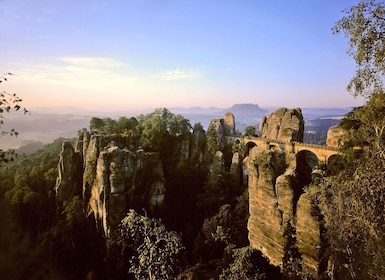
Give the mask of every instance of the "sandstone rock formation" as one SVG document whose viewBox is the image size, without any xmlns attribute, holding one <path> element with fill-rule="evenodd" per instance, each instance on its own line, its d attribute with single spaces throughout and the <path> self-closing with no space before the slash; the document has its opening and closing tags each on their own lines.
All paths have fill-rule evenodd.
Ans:
<svg viewBox="0 0 385 280">
<path fill-rule="evenodd" d="M 206 150 L 205 143 L 205 132 L 202 126 L 200 125 L 195 125 L 193 131 L 190 148 L 190 156 L 194 159 L 195 159 L 199 162 L 203 162 L 205 154 L 205 148 Z"/>
<path fill-rule="evenodd" d="M 310 189 L 307 189 L 300 197 L 297 204 L 297 211 L 296 232 L 298 249 L 301 255 L 303 267 L 303 269 L 315 276 L 319 268 L 319 265 L 322 260 L 320 259 L 321 239 L 320 233 L 322 226 L 317 218 L 312 215 L 313 207 L 310 194 L 309 193 Z"/>
<path fill-rule="evenodd" d="M 260 250 L 267 256 L 273 265 L 281 265 L 283 254 L 283 250 L 285 243 L 285 239 L 282 233 L 282 215 L 277 206 L 278 203 L 275 186 L 275 182 L 279 174 L 274 170 L 271 167 L 269 158 L 273 160 L 273 155 L 270 151 L 266 152 L 262 148 L 254 147 L 250 152 L 243 162 L 248 174 L 249 198 L 249 207 L 250 215 L 248 223 L 249 236 L 250 246 Z"/>
<path fill-rule="evenodd" d="M 263 147 L 248 147 L 248 152 L 244 151 L 242 139 L 236 137 L 234 116 L 230 113 L 226 113 L 223 119 L 213 119 L 210 124 L 216 130 L 219 148 L 210 167 L 211 177 L 221 173 L 212 171 L 226 170 L 248 186 L 249 204 L 248 234 L 250 246 L 263 252 L 271 264 L 282 267 L 285 258 L 291 254 L 290 250 L 293 246 L 301 253 L 301 264 L 304 271 L 316 277 L 320 261 L 321 241 L 320 234 L 321 222 L 313 216 L 314 210 L 308 186 L 314 176 L 312 172 L 317 163 L 315 159 L 305 152 L 294 154 L 294 150 L 270 146 L 267 140 Z M 165 177 L 163 173 L 164 167 L 157 154 L 146 152 L 142 149 L 130 150 L 124 148 L 128 142 L 122 135 L 108 136 L 91 134 L 85 128 L 79 132 L 79 137 L 75 150 L 71 143 L 64 141 L 59 164 L 59 176 L 56 187 L 57 200 L 59 205 L 75 195 L 82 195 L 88 207 L 88 214 L 93 216 L 101 232 L 108 238 L 111 227 L 115 227 L 127 212 L 128 208 L 145 209 L 151 215 L 165 208 Z M 303 142 L 304 123 L 301 110 L 282 108 L 262 119 L 260 129 L 263 138 L 286 142 L 296 141 Z M 189 140 L 182 144 L 181 153 L 184 158 L 194 158 L 197 165 L 203 162 L 205 157 L 205 133 L 202 127 L 196 126 Z M 230 205 L 220 207 L 219 214 L 204 222 L 200 236 L 202 240 L 207 240 L 219 225 L 227 226 L 227 221 L 222 217 L 229 217 Z M 205 249 L 204 244 L 199 247 Z"/>
<path fill-rule="evenodd" d="M 234 115 L 230 112 L 226 112 L 228 113 L 225 113 L 222 124 L 223 125 L 224 135 L 225 136 L 230 136 L 234 134 L 235 132 L 236 127 L 235 124 L 235 120 Z"/>
<path fill-rule="evenodd" d="M 221 151 L 217 151 L 214 157 L 213 162 L 211 166 L 211 169 L 223 169 L 224 163 L 223 153 Z"/>
<path fill-rule="evenodd" d="M 328 129 L 326 143 L 327 146 L 336 148 L 341 147 L 339 146 L 343 144 L 343 136 L 345 132 L 345 130 L 341 127 L 337 125 L 338 126 L 333 126 Z"/>
<path fill-rule="evenodd" d="M 213 127 L 216 133 L 217 137 L 217 144 L 220 149 L 222 146 L 222 139 L 224 135 L 223 128 L 223 126 L 220 118 L 213 118 L 210 123 L 208 128 L 209 130 L 212 126 Z"/>
<path fill-rule="evenodd" d="M 240 162 L 241 160 L 239 152 L 235 152 L 233 155 L 231 163 L 230 172 L 232 174 L 237 176 L 239 173 L 239 169 L 241 162 Z"/>
<path fill-rule="evenodd" d="M 290 248 L 295 247 L 301 253 L 303 270 L 316 277 L 318 272 L 320 240 L 320 222 L 312 216 L 312 205 L 309 195 L 303 193 L 304 181 L 302 177 L 304 172 L 311 172 L 311 170 L 295 170 L 303 166 L 295 163 L 289 164 L 290 168 L 286 169 L 285 154 L 277 150 L 267 150 L 257 147 L 253 147 L 243 162 L 245 172 L 248 177 L 249 199 L 249 216 L 248 225 L 250 246 L 262 251 L 272 264 L 284 268 L 284 259 L 292 253 Z"/>
<path fill-rule="evenodd" d="M 151 213 L 161 210 L 164 204 L 164 198 L 165 190 L 162 164 L 157 155 L 153 153 L 146 153 L 142 150 L 132 151 L 118 147 L 114 141 L 101 135 L 91 135 L 85 130 L 81 130 L 75 150 L 71 143 L 64 141 L 59 164 L 59 176 L 56 187 L 56 198 L 58 203 L 62 203 L 76 195 L 82 195 L 89 209 L 88 213 L 93 215 L 99 229 L 108 237 L 111 226 L 116 226 L 126 214 L 128 208 L 146 209 Z"/>
<path fill-rule="evenodd" d="M 293 109 L 281 108 L 270 114 L 268 117 L 264 116 L 261 120 L 259 126 L 259 130 L 261 137 L 269 139 L 281 141 L 285 142 L 289 142 L 293 141 L 302 142 L 304 133 L 304 121 L 301 109 Z"/>
<path fill-rule="evenodd" d="M 58 166 L 58 177 L 57 182 L 55 187 L 56 197 L 56 202 L 60 207 L 66 201 L 71 200 L 75 196 L 82 194 L 82 159 L 80 154 L 75 151 L 72 145 L 68 140 L 63 143 Z"/>
<path fill-rule="evenodd" d="M 217 135 L 217 139 L 218 147 L 223 148 L 224 144 L 223 137 L 228 136 L 232 136 L 235 132 L 236 131 L 235 120 L 234 116 L 231 112 L 227 112 L 226 114 L 225 112 L 224 118 L 213 118 L 209 125 L 209 129 L 211 125 L 215 130 Z"/>
</svg>

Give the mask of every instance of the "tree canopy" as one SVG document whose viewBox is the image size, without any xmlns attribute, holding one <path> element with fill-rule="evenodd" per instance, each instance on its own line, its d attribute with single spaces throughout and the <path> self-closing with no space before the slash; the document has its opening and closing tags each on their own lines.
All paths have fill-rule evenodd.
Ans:
<svg viewBox="0 0 385 280">
<path fill-rule="evenodd" d="M 333 29 L 335 33 L 344 33 L 349 41 L 349 49 L 348 54 L 354 58 L 356 63 L 356 71 L 347 88 L 353 96 L 362 96 L 366 98 L 366 102 L 364 106 L 356 108 L 342 120 L 341 125 L 346 131 L 343 147 L 346 161 L 345 168 L 339 173 L 321 181 L 318 192 L 314 201 L 319 201 L 320 213 L 325 222 L 326 232 L 326 238 L 330 246 L 328 250 L 329 258 L 337 278 L 346 279 L 383 279 L 385 270 L 383 264 L 385 257 L 385 220 L 384 211 L 385 201 L 384 197 L 385 187 L 384 175 L 385 169 L 384 133 L 385 127 L 385 94 L 383 82 L 385 75 L 385 5 L 384 1 L 362 0 L 356 5 L 344 11 L 346 15 L 336 23 Z"/>
<path fill-rule="evenodd" d="M 354 58 L 356 63 L 356 72 L 347 87 L 350 92 L 355 96 L 360 96 L 369 97 L 375 92 L 383 88 L 383 84 L 385 73 L 385 3 L 382 1 L 368 0 L 362 0 L 356 5 L 344 11 L 346 15 L 339 20 L 334 26 L 333 31 L 336 34 L 343 33 L 349 39 L 349 47 L 348 54 Z"/>
<path fill-rule="evenodd" d="M 130 210 L 126 217 L 122 221 L 115 233 L 109 244 L 111 257 L 115 262 L 122 262 L 123 269 L 127 269 L 126 273 L 133 275 L 137 279 L 174 279 L 180 271 L 180 258 L 185 249 L 182 243 L 180 236 L 176 233 L 172 231 L 168 231 L 160 221 L 154 218 L 150 218 L 137 214 L 134 210 Z"/>
</svg>

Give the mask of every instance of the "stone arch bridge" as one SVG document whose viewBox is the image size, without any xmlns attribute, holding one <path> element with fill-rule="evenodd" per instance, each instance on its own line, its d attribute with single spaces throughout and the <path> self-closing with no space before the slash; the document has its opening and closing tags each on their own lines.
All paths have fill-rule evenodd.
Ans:
<svg viewBox="0 0 385 280">
<path fill-rule="evenodd" d="M 341 152 L 336 148 L 326 146 L 322 145 L 309 144 L 297 142 L 286 142 L 274 140 L 258 137 L 253 137 L 246 136 L 242 137 L 234 137 L 233 141 L 238 141 L 244 144 L 247 148 L 247 153 L 253 146 L 257 146 L 265 150 L 277 149 L 287 154 L 293 154 L 297 156 L 302 153 L 310 153 L 314 155 L 317 159 L 318 163 L 323 164 L 329 165 L 330 161 L 335 158 L 340 156 Z"/>
</svg>

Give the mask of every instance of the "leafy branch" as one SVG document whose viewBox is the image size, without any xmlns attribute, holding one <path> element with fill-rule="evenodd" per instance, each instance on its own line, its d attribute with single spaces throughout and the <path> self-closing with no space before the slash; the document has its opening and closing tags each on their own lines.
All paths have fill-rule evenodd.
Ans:
<svg viewBox="0 0 385 280">
<path fill-rule="evenodd" d="M 23 110 L 25 115 L 30 113 L 26 108 L 21 105 L 22 99 L 18 95 L 14 93 L 10 93 L 6 91 L 0 91 L 0 127 L 4 125 L 4 113 L 9 113 L 13 110 L 16 111 Z M 6 150 L 0 149 L 0 165 L 5 162 L 13 161 L 17 156 L 16 152 L 13 150 Z M 15 129 L 11 129 L 8 131 L 1 130 L 1 136 L 9 135 L 17 137 L 19 133 Z M 12 73 L 5 73 L 0 76 L 0 83 L 8 81 L 8 76 L 12 76 Z"/>
</svg>

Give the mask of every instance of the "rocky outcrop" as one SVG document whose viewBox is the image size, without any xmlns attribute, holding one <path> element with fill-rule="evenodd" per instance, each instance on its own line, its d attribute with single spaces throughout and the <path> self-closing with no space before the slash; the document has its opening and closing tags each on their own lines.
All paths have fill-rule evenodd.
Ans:
<svg viewBox="0 0 385 280">
<path fill-rule="evenodd" d="M 218 169 L 223 169 L 224 165 L 224 161 L 223 154 L 221 151 L 217 151 L 214 157 L 213 162 L 211 166 L 211 169 L 215 169 L 220 170 Z"/>
<path fill-rule="evenodd" d="M 304 128 L 304 121 L 301 109 L 293 109 L 281 108 L 270 114 L 268 117 L 264 116 L 261 120 L 259 127 L 259 130 L 261 137 L 273 140 L 276 140 L 286 142 L 296 141 L 299 142 L 303 142 Z"/>
<path fill-rule="evenodd" d="M 270 263 L 283 268 L 287 260 L 296 260 L 307 274 L 317 276 L 322 248 L 320 233 L 320 221 L 314 215 L 314 207 L 311 194 L 307 186 L 316 176 L 312 172 L 318 161 L 312 153 L 303 151 L 296 154 L 294 149 L 285 148 L 294 144 L 272 146 L 267 139 L 262 139 L 261 147 L 249 145 L 246 152 L 241 138 L 236 137 L 234 116 L 230 113 L 226 113 L 223 119 L 213 119 L 210 125 L 217 132 L 219 150 L 213 156 L 210 167 L 209 180 L 215 176 L 234 179 L 241 184 L 247 185 L 249 198 L 248 203 L 249 215 L 247 227 L 250 246 L 261 251 L 269 259 Z M 91 133 L 84 129 L 79 132 L 79 138 L 75 147 L 69 142 L 64 141 L 59 164 L 59 176 L 56 187 L 57 201 L 61 204 L 75 195 L 83 195 L 88 214 L 94 217 L 99 229 L 108 237 L 112 227 L 116 227 L 130 207 L 139 210 L 145 209 L 150 216 L 161 212 L 165 208 L 165 177 L 163 172 L 167 173 L 157 153 L 150 153 L 143 150 L 127 150 L 129 142 L 124 135 L 113 135 L 105 136 Z M 300 109 L 289 110 L 284 107 L 262 119 L 260 128 L 262 137 L 283 142 L 303 141 L 303 117 Z M 170 151 L 174 148 L 180 151 L 176 158 L 194 159 L 190 162 L 198 167 L 205 159 L 206 145 L 205 132 L 200 125 L 194 127 L 193 133 L 176 147 L 170 146 Z M 236 208 L 230 211 L 228 205 L 219 208 L 219 214 L 205 221 L 197 242 L 210 239 L 215 231 L 232 227 L 226 219 L 237 212 Z M 228 180 L 221 179 L 220 191 L 226 190 Z M 218 248 L 214 241 L 212 249 L 222 253 L 223 243 Z M 207 243 L 197 247 L 205 252 Z M 222 202 L 218 199 L 219 203 L 213 208 L 218 209 Z M 293 251 L 299 252 L 300 257 L 293 255 Z M 214 195 L 220 196 L 218 189 Z M 245 219 L 248 215 L 241 212 Z"/>
<path fill-rule="evenodd" d="M 191 137 L 190 154 L 190 155 L 194 162 L 203 162 L 205 154 L 206 145 L 205 136 L 205 132 L 201 124 L 196 124 L 193 129 L 193 132 Z"/>
<path fill-rule="evenodd" d="M 345 130 L 341 127 L 337 125 L 338 126 L 333 126 L 328 129 L 326 143 L 327 146 L 336 148 L 340 147 L 343 143 L 343 136 L 345 132 Z"/>
<path fill-rule="evenodd" d="M 221 149 L 223 148 L 225 144 L 223 138 L 223 137 L 227 136 L 231 136 L 235 134 L 236 130 L 235 121 L 234 115 L 230 112 L 226 112 L 228 113 L 225 113 L 224 118 L 213 118 L 210 123 L 208 129 L 210 129 L 210 127 L 214 127 L 215 132 L 216 130 L 217 138 L 217 143 L 219 148 Z"/>
<path fill-rule="evenodd" d="M 267 150 L 257 147 L 253 147 L 243 162 L 244 172 L 248 177 L 249 201 L 249 215 L 248 226 L 250 246 L 263 252 L 273 265 L 283 268 L 287 259 L 297 259 L 293 252 L 297 250 L 301 255 L 301 259 L 297 260 L 301 265 L 303 271 L 316 277 L 318 273 L 319 262 L 320 238 L 320 222 L 312 216 L 313 210 L 310 197 L 307 193 L 303 193 L 304 181 L 302 177 L 305 170 L 296 170 L 303 167 L 295 163 L 286 164 L 285 154 L 277 150 Z M 291 167 L 285 170 L 286 166 Z"/>
<path fill-rule="evenodd" d="M 223 126 L 220 118 L 213 118 L 210 123 L 209 126 L 208 130 L 213 129 L 214 129 L 217 137 L 217 144 L 220 149 L 223 145 L 222 141 L 224 134 L 223 130 Z"/>
<path fill-rule="evenodd" d="M 244 166 L 248 171 L 249 201 L 249 209 L 250 215 L 248 223 L 249 239 L 251 247 L 261 250 L 268 258 L 273 265 L 280 265 L 282 261 L 285 239 L 282 233 L 282 214 L 278 208 L 278 203 L 275 185 L 275 181 L 280 174 L 272 169 L 271 161 L 278 156 L 273 154 L 271 151 L 266 152 L 262 148 L 254 147 L 250 152 L 243 162 Z"/>
<path fill-rule="evenodd" d="M 93 215 L 99 229 L 108 237 L 110 228 L 116 226 L 127 213 L 128 208 L 145 209 L 151 214 L 162 210 L 164 205 L 165 185 L 162 164 L 156 153 L 146 153 L 142 150 L 132 151 L 118 147 L 115 141 L 100 135 L 90 135 L 85 129 L 79 132 L 79 139 L 76 145 L 77 152 L 71 143 L 64 141 L 59 164 L 59 176 L 56 187 L 56 198 L 59 204 L 76 195 L 83 195 L 88 213 Z"/>
<path fill-rule="evenodd" d="M 235 132 L 236 127 L 235 124 L 235 120 L 234 115 L 230 112 L 226 112 L 228 113 L 225 113 L 222 124 L 223 126 L 224 136 L 230 136 L 234 134 Z"/>
<path fill-rule="evenodd" d="M 237 176 L 238 174 L 239 176 L 239 171 L 241 163 L 241 158 L 239 152 L 235 152 L 233 155 L 231 163 L 230 172 L 232 174 Z"/>
<path fill-rule="evenodd" d="M 56 201 L 59 207 L 61 207 L 65 201 L 71 200 L 74 197 L 82 194 L 82 175 L 83 173 L 82 158 L 80 153 L 76 152 L 71 142 L 65 140 L 62 145 L 62 149 L 60 155 L 58 167 L 58 175 L 57 182 L 55 187 L 56 197 Z"/>
<path fill-rule="evenodd" d="M 312 203 L 310 192 L 311 191 L 308 187 L 305 192 L 301 195 L 297 203 L 296 228 L 297 246 L 302 259 L 302 263 L 303 269 L 308 274 L 312 274 L 314 278 L 317 276 L 317 272 L 321 261 L 320 255 L 321 243 L 321 228 L 322 226 L 318 218 L 314 216 L 314 206 Z"/>
</svg>

